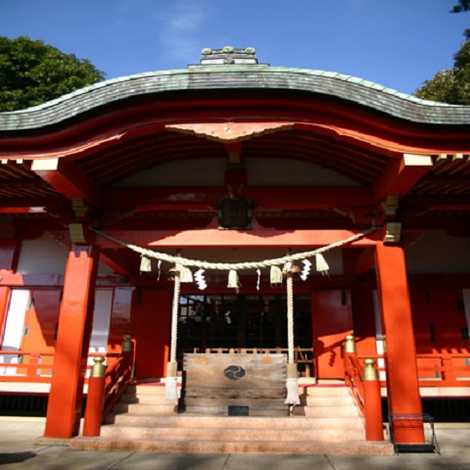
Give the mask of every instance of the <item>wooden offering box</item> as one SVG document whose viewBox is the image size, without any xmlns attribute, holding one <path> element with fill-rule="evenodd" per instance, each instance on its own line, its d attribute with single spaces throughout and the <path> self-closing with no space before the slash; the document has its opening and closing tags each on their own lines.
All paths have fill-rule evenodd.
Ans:
<svg viewBox="0 0 470 470">
<path fill-rule="evenodd" d="M 285 354 L 277 353 L 273 354 L 239 353 L 231 352 L 227 353 L 193 353 L 184 355 L 185 387 L 185 403 L 187 413 L 221 416 L 235 415 L 240 416 L 288 416 L 288 407 L 284 403 L 286 395 L 287 362 Z"/>
</svg>

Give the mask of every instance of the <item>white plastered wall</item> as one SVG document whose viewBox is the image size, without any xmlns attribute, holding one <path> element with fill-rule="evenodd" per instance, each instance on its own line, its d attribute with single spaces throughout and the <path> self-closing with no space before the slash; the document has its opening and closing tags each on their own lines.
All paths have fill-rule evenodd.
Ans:
<svg viewBox="0 0 470 470">
<path fill-rule="evenodd" d="M 17 271 L 22 274 L 51 274 L 64 275 L 68 252 L 68 248 L 62 243 L 54 239 L 51 233 L 45 232 L 42 236 L 35 239 L 27 240 L 22 241 Z M 111 275 L 115 272 L 102 262 L 98 263 L 98 276 L 104 276 Z"/>
<path fill-rule="evenodd" d="M 5 327 L 1 347 L 4 351 L 20 351 L 24 332 L 25 315 L 30 303 L 30 291 L 27 289 L 13 289 L 11 293 L 9 306 L 7 311 Z M 17 355 L 0 355 L 0 363 L 11 364 L 18 364 L 21 357 Z M 0 367 L 0 375 L 24 375 L 21 371 L 13 367 Z"/>
<path fill-rule="evenodd" d="M 22 241 L 17 271 L 23 275 L 40 274 L 47 274 L 64 275 L 68 252 L 68 248 L 62 243 L 54 239 L 53 234 L 45 232 L 40 238 Z M 24 326 L 24 320 L 30 297 L 30 291 L 26 289 L 13 289 L 7 314 L 5 334 L 2 343 L 3 348 L 13 350 L 20 350 Z M 113 288 L 97 288 L 95 292 L 95 305 L 92 334 L 90 342 L 90 352 L 106 353 L 110 321 L 112 309 Z M 98 264 L 98 275 L 103 276 L 113 274 L 112 270 L 102 263 Z M 18 363 L 18 355 L 1 357 L 0 362 Z M 12 368 L 8 368 L 8 372 L 4 369 L 1 373 L 11 375 L 17 372 Z"/>
</svg>

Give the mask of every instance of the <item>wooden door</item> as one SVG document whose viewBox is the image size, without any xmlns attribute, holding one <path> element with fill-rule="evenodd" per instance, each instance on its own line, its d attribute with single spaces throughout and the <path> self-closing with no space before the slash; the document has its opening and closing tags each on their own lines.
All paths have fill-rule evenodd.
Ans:
<svg viewBox="0 0 470 470">
<path fill-rule="evenodd" d="M 342 350 L 342 345 L 347 335 L 352 334 L 352 319 L 351 296 L 349 290 L 336 289 L 334 290 L 315 291 L 312 296 L 312 313 L 313 345 L 317 379 L 344 379 L 344 370 Z"/>
</svg>

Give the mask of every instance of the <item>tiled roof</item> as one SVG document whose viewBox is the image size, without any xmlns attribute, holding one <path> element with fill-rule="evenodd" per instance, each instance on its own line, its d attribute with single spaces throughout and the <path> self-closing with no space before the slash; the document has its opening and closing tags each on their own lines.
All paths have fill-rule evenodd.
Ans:
<svg viewBox="0 0 470 470">
<path fill-rule="evenodd" d="M 335 97 L 382 112 L 394 117 L 417 123 L 449 125 L 470 125 L 470 106 L 453 105 L 428 101 L 384 87 L 369 81 L 337 73 L 306 69 L 275 67 L 267 65 L 195 65 L 187 69 L 152 72 L 128 76 L 97 83 L 43 104 L 23 110 L 0 113 L 0 131 L 9 131 L 35 129 L 59 123 L 96 108 L 127 98 L 149 94 L 195 90 L 261 89 L 301 91 Z"/>
</svg>

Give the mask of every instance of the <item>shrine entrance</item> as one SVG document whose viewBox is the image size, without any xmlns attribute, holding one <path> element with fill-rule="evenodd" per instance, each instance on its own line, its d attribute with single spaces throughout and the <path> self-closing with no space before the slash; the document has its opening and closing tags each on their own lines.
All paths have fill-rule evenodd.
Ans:
<svg viewBox="0 0 470 470">
<path fill-rule="evenodd" d="M 287 341 L 286 296 L 281 294 L 261 295 L 230 294 L 226 295 L 199 295 L 181 295 L 178 322 L 178 360 L 182 360 L 185 353 L 224 350 L 242 351 L 247 350 L 265 350 L 273 353 L 278 352 L 287 353 Z M 312 320 L 311 296 L 297 295 L 294 301 L 294 317 L 295 359 L 300 375 L 309 376 L 313 375 Z"/>
</svg>

